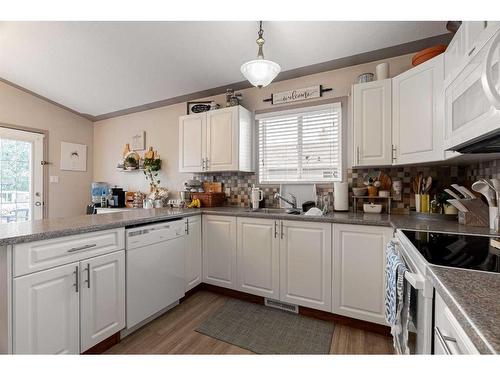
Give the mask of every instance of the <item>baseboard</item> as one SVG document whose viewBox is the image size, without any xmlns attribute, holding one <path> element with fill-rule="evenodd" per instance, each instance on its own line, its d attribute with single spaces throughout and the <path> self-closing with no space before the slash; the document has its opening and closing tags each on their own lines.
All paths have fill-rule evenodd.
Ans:
<svg viewBox="0 0 500 375">
<path fill-rule="evenodd" d="M 120 332 L 117 332 L 106 339 L 97 344 L 81 354 L 87 355 L 88 354 L 94 355 L 95 354 L 101 354 L 105 352 L 112 347 L 120 342 Z"/>
</svg>

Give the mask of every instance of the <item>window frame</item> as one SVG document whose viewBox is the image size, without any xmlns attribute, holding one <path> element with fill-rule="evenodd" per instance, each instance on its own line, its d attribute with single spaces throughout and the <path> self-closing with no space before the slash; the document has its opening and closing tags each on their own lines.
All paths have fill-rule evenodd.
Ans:
<svg viewBox="0 0 500 375">
<path fill-rule="evenodd" d="M 267 187 L 283 185 L 298 185 L 313 184 L 318 186 L 325 185 L 330 185 L 336 182 L 340 182 L 345 181 L 345 172 L 346 154 L 345 152 L 346 136 L 347 106 L 347 97 L 343 96 L 325 100 L 321 100 L 311 103 L 302 103 L 279 108 L 271 108 L 268 110 L 255 111 L 255 143 L 254 147 L 255 151 L 255 172 L 258 185 Z M 259 163 L 260 159 L 259 130 L 259 123 L 260 119 L 273 116 L 285 116 L 303 112 L 320 110 L 329 108 L 336 104 L 340 104 L 340 119 L 341 123 L 339 129 L 339 136 L 340 174 L 339 178 L 327 181 L 323 180 L 307 181 L 302 180 L 296 181 L 260 181 L 260 168 Z"/>
</svg>

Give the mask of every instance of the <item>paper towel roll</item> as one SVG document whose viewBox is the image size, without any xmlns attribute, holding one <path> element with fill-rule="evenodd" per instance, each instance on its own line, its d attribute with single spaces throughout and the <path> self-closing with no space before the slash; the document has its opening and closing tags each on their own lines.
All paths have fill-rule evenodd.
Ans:
<svg viewBox="0 0 500 375">
<path fill-rule="evenodd" d="M 337 211 L 348 211 L 349 209 L 348 194 L 348 183 L 346 182 L 334 182 L 334 210 Z"/>
</svg>

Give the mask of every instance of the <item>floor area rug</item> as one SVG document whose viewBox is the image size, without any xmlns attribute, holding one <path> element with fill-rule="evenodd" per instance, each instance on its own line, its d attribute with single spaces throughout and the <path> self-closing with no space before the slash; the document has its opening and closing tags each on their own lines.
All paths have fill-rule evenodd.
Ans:
<svg viewBox="0 0 500 375">
<path fill-rule="evenodd" d="M 329 354 L 334 326 L 332 323 L 283 311 L 257 304 L 231 299 L 198 327 L 195 331 L 260 354 Z"/>
</svg>

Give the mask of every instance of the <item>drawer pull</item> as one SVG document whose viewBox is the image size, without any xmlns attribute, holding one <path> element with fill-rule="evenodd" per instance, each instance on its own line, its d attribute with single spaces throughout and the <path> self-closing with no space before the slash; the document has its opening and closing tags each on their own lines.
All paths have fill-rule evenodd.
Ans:
<svg viewBox="0 0 500 375">
<path fill-rule="evenodd" d="M 78 251 L 84 250 L 95 247 L 98 245 L 96 244 L 88 244 L 90 245 L 86 245 L 79 247 L 72 248 L 67 251 L 69 253 L 75 252 Z"/>
<path fill-rule="evenodd" d="M 447 341 L 456 343 L 457 342 L 456 339 L 455 339 L 451 337 L 442 335 L 441 331 L 440 331 L 439 327 L 435 327 L 435 329 L 436 335 L 442 346 L 446 354 L 447 355 L 451 355 L 453 354 L 449 347 L 447 343 Z"/>
</svg>

